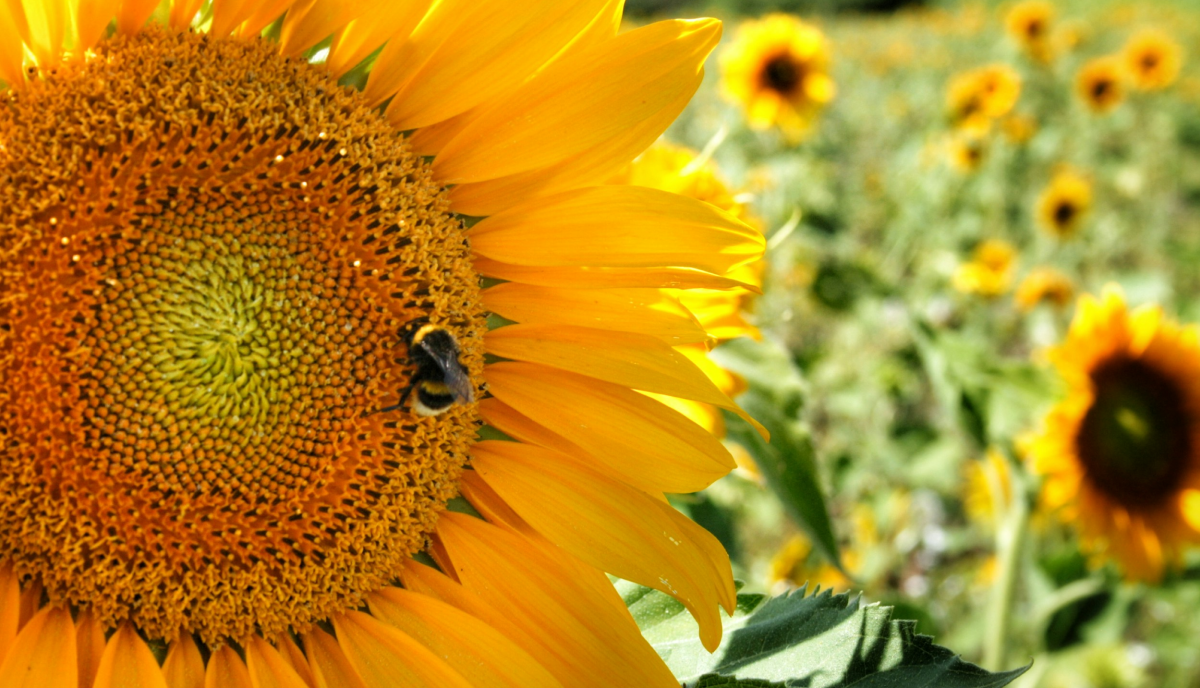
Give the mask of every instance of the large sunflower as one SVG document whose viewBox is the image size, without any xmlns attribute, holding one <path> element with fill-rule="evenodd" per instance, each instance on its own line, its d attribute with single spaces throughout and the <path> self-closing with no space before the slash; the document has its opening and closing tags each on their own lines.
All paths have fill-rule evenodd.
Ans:
<svg viewBox="0 0 1200 688">
<path fill-rule="evenodd" d="M 695 615 L 708 648 L 720 641 L 719 605 L 732 612 L 734 590 L 727 556 L 714 538 L 667 506 L 662 493 L 699 490 L 734 467 L 730 455 L 711 434 L 642 391 L 737 408 L 674 346 L 705 341 L 709 335 L 665 287 L 719 289 L 738 285 L 727 274 L 762 254 L 762 236 L 726 211 L 665 191 L 605 182 L 654 140 L 692 97 L 721 29 L 716 20 L 664 21 L 618 35 L 621 0 L 384 2 L 176 0 L 156 16 L 157 1 L 6 3 L 0 13 L 0 75 L 9 85 L 0 119 L 0 371 L 0 686 L 453 686 L 678 685 L 640 635 L 603 571 L 674 594 Z M 444 398 L 459 371 L 471 381 L 444 414 L 420 417 L 402 398 L 408 388 Z M 442 328 L 451 341 L 421 361 L 423 325 Z M 362 93 L 337 84 L 374 54 Z"/>
<path fill-rule="evenodd" d="M 1103 56 L 1087 61 L 1076 74 L 1076 91 L 1079 97 L 1090 110 L 1099 114 L 1106 113 L 1114 109 L 1124 100 L 1125 92 L 1120 61 L 1115 56 Z"/>
<path fill-rule="evenodd" d="M 1122 50 L 1122 56 L 1133 85 L 1140 90 L 1159 90 L 1170 86 L 1177 78 L 1182 65 L 1182 49 L 1171 36 L 1160 30 L 1147 29 L 1139 32 L 1130 38 Z"/>
<path fill-rule="evenodd" d="M 1166 565 L 1177 562 L 1183 545 L 1200 540 L 1200 329 L 1167 321 L 1158 307 L 1145 307 L 1129 312 L 1120 292 L 1110 287 L 1100 299 L 1082 296 L 1067 339 L 1049 354 L 1068 387 L 1068 396 L 1047 415 L 1043 432 L 1028 445 L 1036 470 L 1045 476 L 1043 499 L 1080 530 L 1087 547 L 1118 561 L 1131 578 L 1157 580 Z"/>
</svg>

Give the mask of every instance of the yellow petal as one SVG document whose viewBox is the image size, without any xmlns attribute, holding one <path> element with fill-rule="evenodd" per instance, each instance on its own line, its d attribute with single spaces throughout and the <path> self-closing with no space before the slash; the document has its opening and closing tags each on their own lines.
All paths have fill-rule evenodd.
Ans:
<svg viewBox="0 0 1200 688">
<path fill-rule="evenodd" d="M 34 616 L 38 612 L 41 607 L 41 600 L 44 589 L 39 578 L 27 583 L 21 594 L 20 605 L 20 613 L 19 628 L 23 628 Z"/>
<path fill-rule="evenodd" d="M 386 110 L 386 116 L 397 129 L 406 130 L 426 126 L 452 117 L 500 94 L 509 92 L 550 59 L 589 25 L 605 7 L 607 0 L 579 0 L 572 2 L 557 0 L 528 0 L 518 3 L 497 3 L 474 0 L 442 0 L 413 35 L 412 42 L 423 41 L 436 45 L 423 65 L 406 79 Z"/>
<path fill-rule="evenodd" d="M 474 262 L 474 267 L 479 274 L 489 277 L 542 286 L 582 289 L 606 289 L 615 288 L 726 289 L 741 287 L 760 294 L 760 288 L 730 278 L 688 268 L 637 268 L 517 266 L 479 257 Z"/>
<path fill-rule="evenodd" d="M 22 629 L 0 667 L 0 686 L 7 688 L 77 688 L 77 662 L 74 624 L 68 611 L 57 607 L 46 607 L 33 617 Z"/>
<path fill-rule="evenodd" d="M 204 1 L 202 0 L 172 0 L 169 19 L 169 23 L 172 28 L 179 31 L 186 31 L 195 17 Z"/>
<path fill-rule="evenodd" d="M 66 32 L 70 25 L 70 13 L 66 0 L 24 0 L 25 33 L 23 37 L 39 66 L 44 67 L 58 62 L 62 56 Z"/>
<path fill-rule="evenodd" d="M 689 267 L 721 275 L 761 256 L 766 244 L 761 234 L 729 214 L 699 200 L 647 187 L 615 185 L 578 189 L 511 208 L 478 222 L 469 232 L 472 250 L 478 255 L 509 264 L 546 266 L 666 267 Z"/>
<path fill-rule="evenodd" d="M 679 301 L 655 289 L 607 289 L 579 290 L 551 288 L 515 283 L 504 283 L 483 291 L 484 304 L 491 311 L 509 320 L 527 324 L 549 324 L 595 328 L 606 330 L 643 333 L 658 338 L 671 345 L 706 342 L 709 338 L 699 322 Z"/>
<path fill-rule="evenodd" d="M 225 645 L 213 652 L 208 661 L 205 679 L 205 688 L 254 688 L 247 668 L 242 660 L 230 645 Z"/>
<path fill-rule="evenodd" d="M 659 339 L 642 334 L 610 332 L 588 328 L 558 325 L 514 325 L 490 331 L 485 338 L 487 352 L 504 358 L 543 364 L 643 391 L 709 403 L 738 413 L 767 437 L 765 430 L 746 414 L 724 393 L 687 357 Z"/>
<path fill-rule="evenodd" d="M 94 685 L 95 688 L 168 688 L 162 672 L 152 653 L 127 620 L 117 630 L 109 640 L 101 658 Z"/>
<path fill-rule="evenodd" d="M 308 661 L 303 652 L 296 644 L 289 635 L 285 633 L 277 637 L 274 643 L 282 657 L 304 682 L 309 688 L 317 688 L 316 681 L 309 666 Z"/>
<path fill-rule="evenodd" d="M 604 44 L 566 56 L 489 109 L 443 148 L 433 164 L 434 173 L 442 182 L 458 184 L 484 181 L 555 165 L 600 145 L 640 124 L 670 111 L 671 121 L 679 114 L 674 108 L 680 97 L 693 95 L 700 82 L 703 61 L 720 37 L 720 23 L 713 20 L 664 21 L 622 34 Z"/>
<path fill-rule="evenodd" d="M 361 2 L 346 2 L 342 0 L 302 0 L 292 6 L 288 11 L 281 28 L 280 39 L 280 52 L 287 57 L 296 56 L 342 29 L 353 20 L 368 15 L 364 13 L 374 9 L 373 3 Z"/>
<path fill-rule="evenodd" d="M 143 28 L 159 4 L 158 0 L 122 0 L 120 9 L 117 14 L 116 19 L 118 31 L 125 34 L 135 34 Z"/>
<path fill-rule="evenodd" d="M 648 492 L 688 493 L 702 489 L 734 468 L 735 464 L 727 449 L 715 438 L 691 421 L 657 401 L 624 387 L 534 364 L 505 362 L 489 365 L 484 374 L 492 394 L 522 414 L 579 446 L 598 460 L 607 472 Z"/>
<path fill-rule="evenodd" d="M 382 0 L 349 24 L 336 35 L 331 45 L 326 64 L 335 77 L 340 77 L 355 67 L 387 41 L 404 42 L 426 13 L 433 0 L 408 0 L 402 3 L 391 0 Z"/>
<path fill-rule="evenodd" d="M 297 4 L 296 0 L 264 0 L 260 2 L 246 2 L 251 10 L 237 30 L 238 35 L 250 38 L 258 37 L 264 29 L 273 23 L 286 11 L 291 7 Z M 311 3 L 314 0 L 306 0 Z"/>
<path fill-rule="evenodd" d="M 284 657 L 262 637 L 255 635 L 244 646 L 247 668 L 255 688 L 307 688 L 305 682 Z"/>
<path fill-rule="evenodd" d="M 90 612 L 85 610 L 80 613 L 76 622 L 76 642 L 78 662 L 77 662 L 79 685 L 89 687 L 93 686 L 106 645 L 103 627 Z"/>
<path fill-rule="evenodd" d="M 9 563 L 0 567 L 0 663 L 4 660 L 16 639 L 19 629 L 20 613 L 21 609 L 19 579 Z"/>
<path fill-rule="evenodd" d="M 561 654 L 575 666 L 567 676 L 555 674 L 565 686 L 625 686 L 678 688 L 678 683 L 641 635 L 609 581 L 600 571 L 590 571 L 560 550 L 538 544 L 512 532 L 462 514 L 447 513 L 438 521 L 437 532 L 453 560 L 454 568 L 466 588 L 487 599 L 509 621 L 531 635 L 550 636 L 542 639 L 555 654 Z"/>
<path fill-rule="evenodd" d="M 729 560 L 721 544 L 713 536 L 670 506 L 640 491 L 578 463 L 576 459 L 545 449 L 516 442 L 484 441 L 472 447 L 473 467 L 526 522 L 555 544 L 598 569 L 677 597 L 697 619 L 705 647 L 712 652 L 720 642 L 722 630 L 718 604 L 733 612 L 735 590 Z"/>
<path fill-rule="evenodd" d="M 344 654 L 336 639 L 317 627 L 302 637 L 309 663 L 317 688 L 368 688 Z"/>
<path fill-rule="evenodd" d="M 590 456 L 584 450 L 516 411 L 506 404 L 493 397 L 479 401 L 479 410 L 485 422 L 515 439 L 555 450 L 576 457 Z"/>
<path fill-rule="evenodd" d="M 163 665 L 163 673 L 169 688 L 205 688 L 205 667 L 203 659 L 191 635 L 183 632 L 180 637 L 170 644 L 167 656 Z"/>
<path fill-rule="evenodd" d="M 350 661 L 369 688 L 471 688 L 467 681 L 430 650 L 399 630 L 361 612 L 349 611 L 332 618 L 340 645 Z"/>
<path fill-rule="evenodd" d="M 559 687 L 560 683 L 522 649 L 496 629 L 479 619 L 448 604 L 420 594 L 394 587 L 386 587 L 367 598 L 372 614 L 422 643 L 454 668 L 475 688 L 510 686 L 514 688 Z"/>
<path fill-rule="evenodd" d="M 211 8 L 212 20 L 209 30 L 210 35 L 222 37 L 233 33 L 254 11 L 256 4 L 247 0 L 212 0 Z"/>
<path fill-rule="evenodd" d="M 107 27 L 117 13 L 121 0 L 80 0 L 77 4 L 76 20 L 78 44 L 76 50 L 86 50 L 94 46 L 97 41 L 103 36 Z"/>
</svg>

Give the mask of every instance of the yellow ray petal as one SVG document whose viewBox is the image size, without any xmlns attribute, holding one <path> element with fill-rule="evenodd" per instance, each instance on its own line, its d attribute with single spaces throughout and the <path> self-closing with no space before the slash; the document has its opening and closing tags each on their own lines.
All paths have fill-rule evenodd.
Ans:
<svg viewBox="0 0 1200 688">
<path fill-rule="evenodd" d="M 0 686 L 7 688 L 77 688 L 77 668 L 75 630 L 70 614 L 67 610 L 56 607 L 46 607 L 34 616 L 20 632 L 0 667 Z"/>
<path fill-rule="evenodd" d="M 91 48 L 103 35 L 108 25 L 116 15 L 120 0 L 81 0 L 77 4 L 76 22 L 78 44 L 76 50 L 85 50 Z"/>
<path fill-rule="evenodd" d="M 332 618 L 340 645 L 350 661 L 369 688 L 471 688 L 468 682 L 431 651 L 398 629 L 361 612 L 349 611 Z"/>
<path fill-rule="evenodd" d="M 253 12 L 256 5 L 248 0 L 213 0 L 211 4 L 212 22 L 209 29 L 210 34 L 216 36 L 225 36 L 234 32 Z"/>
<path fill-rule="evenodd" d="M 185 632 L 171 644 L 162 668 L 165 679 L 169 688 L 205 688 L 205 667 L 203 659 L 191 635 Z"/>
<path fill-rule="evenodd" d="M 20 614 L 21 609 L 19 579 L 8 563 L 0 567 L 0 663 L 4 660 L 16 639 L 19 630 Z"/>
<path fill-rule="evenodd" d="M 330 36 L 340 31 L 353 20 L 366 16 L 366 12 L 375 9 L 370 2 L 344 2 L 344 0 L 302 0 L 292 6 L 285 17 L 280 34 L 280 51 L 285 56 L 296 56 Z"/>
<path fill-rule="evenodd" d="M 334 37 L 326 63 L 328 69 L 337 77 L 344 75 L 387 41 L 404 42 L 426 13 L 433 0 L 409 0 L 405 2 L 396 2 L 392 0 L 382 0 L 349 24 Z"/>
<path fill-rule="evenodd" d="M 479 619 L 450 605 L 410 591 L 392 587 L 386 587 L 367 598 L 372 614 L 422 643 L 456 670 L 475 688 L 511 688 L 560 687 L 560 683 L 522 649 L 498 631 Z"/>
<path fill-rule="evenodd" d="M 118 31 L 125 34 L 132 34 L 141 30 L 159 4 L 158 0 L 122 0 L 121 5 L 116 17 Z"/>
<path fill-rule="evenodd" d="M 317 684 L 303 652 L 296 644 L 288 634 L 282 634 L 275 639 L 274 643 L 282 657 L 304 682 L 309 688 L 317 688 Z"/>
<path fill-rule="evenodd" d="M 761 293 L 761 289 L 730 278 L 688 268 L 637 268 L 517 266 L 479 257 L 474 262 L 475 270 L 482 275 L 510 281 L 542 286 L 581 289 L 606 289 L 615 288 L 726 289 L 738 287 L 746 288 L 754 293 Z"/>
<path fill-rule="evenodd" d="M 426 126 L 452 117 L 500 94 L 509 92 L 550 59 L 594 21 L 607 4 L 607 0 L 579 0 L 575 2 L 556 0 L 528 0 L 518 3 L 489 3 L 476 0 L 443 0 L 430 13 L 425 22 L 413 33 L 412 42 L 424 41 L 436 46 L 420 69 L 407 78 L 387 108 L 386 115 L 397 129 L 406 130 Z"/>
<path fill-rule="evenodd" d="M 246 664 L 255 688 L 307 688 L 307 684 L 284 657 L 262 637 L 254 635 L 245 645 Z"/>
<path fill-rule="evenodd" d="M 520 323 L 569 325 L 627 332 L 637 332 L 656 337 L 671 345 L 708 342 L 708 337 L 697 319 L 677 300 L 655 289 L 612 289 L 578 290 L 552 288 L 508 282 L 483 291 L 484 304 L 490 310 L 507 319 Z"/>
<path fill-rule="evenodd" d="M 655 337 L 633 333 L 622 333 L 562 325 L 514 325 L 493 330 L 486 335 L 485 342 L 489 353 L 510 359 L 543 364 L 647 392 L 705 402 L 738 413 L 767 437 L 766 430 L 746 414 L 723 392 L 685 355 Z"/>
<path fill-rule="evenodd" d="M 19 25 L 23 23 L 23 11 L 19 4 L 15 5 L 7 2 L 0 2 L 0 77 L 11 87 L 24 84 L 24 71 L 23 67 L 24 53 L 22 34 Z M 22 13 L 20 21 L 14 14 L 18 12 Z"/>
<path fill-rule="evenodd" d="M 734 468 L 735 464 L 727 449 L 715 438 L 691 421 L 657 401 L 624 387 L 534 364 L 505 362 L 490 365 L 484 372 L 492 394 L 522 414 L 576 444 L 598 460 L 607 472 L 649 492 L 687 493 L 702 489 Z"/>
<path fill-rule="evenodd" d="M 527 523 L 555 544 L 598 569 L 677 597 L 697 619 L 705 646 L 712 652 L 719 643 L 722 631 L 718 603 L 733 612 L 735 592 L 729 560 L 722 546 L 713 536 L 668 505 L 577 462 L 574 458 L 549 450 L 514 442 L 484 441 L 472 448 L 473 467 Z"/>
<path fill-rule="evenodd" d="M 760 233 L 724 211 L 696 199 L 647 187 L 616 185 L 573 190 L 509 209 L 478 222 L 469 232 L 472 250 L 478 255 L 509 264 L 559 267 L 574 266 L 643 267 L 689 267 L 721 275 L 761 256 L 766 243 Z"/>
<path fill-rule="evenodd" d="M 242 660 L 230 645 L 225 645 L 213 652 L 208 661 L 205 678 L 205 688 L 254 688 L 247 668 Z"/>
<path fill-rule="evenodd" d="M 536 531 L 530 526 L 473 470 L 463 470 L 459 480 L 460 494 L 490 523 L 508 528 L 527 536 L 536 536 Z"/>
<path fill-rule="evenodd" d="M 25 33 L 23 37 L 27 46 L 33 54 L 39 66 L 43 67 L 56 63 L 62 56 L 66 34 L 71 22 L 70 13 L 66 0 L 24 0 Z"/>
<path fill-rule="evenodd" d="M 169 19 L 170 26 L 176 30 L 181 31 L 186 31 L 195 17 L 204 1 L 202 0 L 172 0 Z"/>
<path fill-rule="evenodd" d="M 309 663 L 317 688 L 368 688 L 349 661 L 335 639 L 323 630 L 316 628 L 302 637 L 306 650 Z"/>
<path fill-rule="evenodd" d="M 296 4 L 296 0 L 264 0 L 260 2 L 247 2 L 251 11 L 237 29 L 238 35 L 251 38 L 259 36 L 264 29 L 275 21 L 291 7 Z M 311 3 L 314 0 L 306 0 Z"/>
<path fill-rule="evenodd" d="M 144 641 L 140 637 L 129 622 L 124 622 L 109 640 L 101 658 L 95 681 L 94 688 L 168 688 L 160 667 Z"/>
<path fill-rule="evenodd" d="M 39 578 L 27 583 L 21 593 L 20 606 L 20 618 L 18 628 L 22 628 L 31 620 L 41 607 L 41 601 L 44 588 Z"/>
<path fill-rule="evenodd" d="M 486 422 L 514 439 L 544 447 L 581 458 L 589 455 L 579 447 L 525 416 L 519 413 L 495 397 L 482 400 L 479 404 L 480 413 Z"/>
<path fill-rule="evenodd" d="M 103 627 L 90 612 L 85 610 L 80 613 L 76 621 L 76 643 L 78 660 L 77 664 L 79 685 L 89 687 L 93 686 L 106 645 Z"/>
<path fill-rule="evenodd" d="M 464 586 L 490 602 L 504 616 L 527 633 L 556 636 L 546 639 L 556 653 L 570 652 L 565 657 L 576 665 L 571 681 L 558 677 L 567 686 L 625 686 L 677 688 L 678 684 L 641 635 L 611 584 L 598 570 L 591 577 L 581 564 L 570 565 L 569 554 L 535 543 L 512 532 L 462 514 L 447 513 L 439 520 L 437 531 L 448 550 Z M 596 577 L 603 580 L 603 587 L 596 586 Z M 544 632 L 548 627 L 556 630 L 551 635 Z"/>
<path fill-rule="evenodd" d="M 436 177 L 447 183 L 478 182 L 552 166 L 603 143 L 673 107 L 681 95 L 691 96 L 699 85 L 702 62 L 720 37 L 720 23 L 714 20 L 674 21 L 660 22 L 622 34 L 604 44 L 563 57 L 487 111 L 444 147 L 432 165 Z"/>
</svg>

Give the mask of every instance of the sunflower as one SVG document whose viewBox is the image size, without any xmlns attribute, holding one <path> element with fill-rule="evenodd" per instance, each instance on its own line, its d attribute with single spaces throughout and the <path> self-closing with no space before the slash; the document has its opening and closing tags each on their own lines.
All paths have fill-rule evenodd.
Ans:
<svg viewBox="0 0 1200 688">
<path fill-rule="evenodd" d="M 1079 71 L 1076 78 L 1076 89 L 1079 97 L 1089 109 L 1096 113 L 1106 113 L 1121 103 L 1124 98 L 1124 88 L 1120 61 L 1112 55 L 1091 59 Z"/>
<path fill-rule="evenodd" d="M 1100 298 L 1083 295 L 1066 340 L 1050 351 L 1050 358 L 1067 385 L 1068 396 L 1047 414 L 1043 431 L 1028 446 L 1036 472 L 1044 475 L 1043 502 L 1079 530 L 1086 547 L 1098 556 L 1117 560 L 1131 579 L 1159 580 L 1166 566 L 1177 563 L 1184 545 L 1200 540 L 1200 327 L 1179 325 L 1164 318 L 1161 308 L 1149 306 L 1129 311 L 1119 290 L 1109 287 Z"/>
<path fill-rule="evenodd" d="M 1045 230 L 1060 239 L 1070 238 L 1078 232 L 1084 219 L 1092 205 L 1092 186 L 1090 181 L 1079 173 L 1068 168 L 1064 168 L 1056 172 L 1050 182 L 1040 195 L 1037 204 L 1037 217 L 1040 224 Z"/>
<path fill-rule="evenodd" d="M 741 104 L 751 127 L 758 130 L 777 126 L 792 143 L 798 142 L 812 132 L 820 111 L 835 97 L 836 87 L 829 75 L 830 52 L 825 36 L 814 26 L 786 14 L 770 14 L 759 20 L 747 21 L 740 26 L 733 41 L 721 54 L 722 92 L 730 100 Z"/>
<path fill-rule="evenodd" d="M 955 289 L 965 294 L 974 294 L 987 297 L 994 297 L 1004 293 L 1010 288 L 1017 257 L 1016 249 L 1006 241 L 995 239 L 989 239 L 982 242 L 974 249 L 971 260 L 959 266 L 953 275 L 952 282 Z"/>
<path fill-rule="evenodd" d="M 951 166 L 961 172 L 970 173 L 978 169 L 987 157 L 989 143 L 986 131 L 972 128 L 963 128 L 950 134 L 946 141 L 945 153 Z"/>
<path fill-rule="evenodd" d="M 1030 57 L 1039 62 L 1048 63 L 1053 57 L 1051 38 L 1055 14 L 1054 6 L 1043 0 L 1027 0 L 1014 5 L 1009 11 L 1005 20 L 1007 31 Z"/>
<path fill-rule="evenodd" d="M 1162 31 L 1150 29 L 1139 32 L 1131 37 L 1122 50 L 1122 55 L 1133 85 L 1140 90 L 1160 90 L 1170 85 L 1177 79 L 1182 63 L 1182 49 L 1169 35 Z"/>
<path fill-rule="evenodd" d="M 992 120 L 1002 117 L 1011 111 L 1019 98 L 1021 87 L 1020 76 L 1011 67 L 1001 64 L 994 64 L 958 73 L 951 80 L 947 89 L 947 103 L 952 123 L 963 128 L 987 130 Z"/>
<path fill-rule="evenodd" d="M 111 3 L 53 1 L 9 4 L 0 17 L 0 76 L 10 85 L 0 120 L 0 265 L 0 458 L 0 686 L 104 686 L 678 685 L 629 617 L 604 572 L 666 591 L 692 610 L 710 649 L 721 639 L 718 606 L 733 612 L 734 590 L 728 559 L 717 540 L 668 506 L 662 493 L 700 490 L 735 465 L 717 438 L 644 392 L 737 408 L 676 346 L 707 341 L 709 334 L 663 287 L 721 289 L 741 284 L 726 276 L 762 254 L 762 235 L 729 213 L 691 198 L 607 180 L 654 141 L 695 92 L 721 28 L 714 20 L 664 21 L 619 34 L 620 0 L 360 3 L 225 0 L 202 8 L 199 0 Z M 447 410 L 419 416 L 409 394 Z M 337 84 L 368 67 L 362 92 Z"/>
<path fill-rule="evenodd" d="M 1074 295 L 1074 286 L 1069 277 L 1054 268 L 1046 267 L 1033 268 L 1018 285 L 1014 297 L 1015 302 L 1021 310 L 1028 311 L 1033 309 L 1042 302 L 1048 302 L 1058 308 L 1062 308 L 1069 304 Z"/>
</svg>

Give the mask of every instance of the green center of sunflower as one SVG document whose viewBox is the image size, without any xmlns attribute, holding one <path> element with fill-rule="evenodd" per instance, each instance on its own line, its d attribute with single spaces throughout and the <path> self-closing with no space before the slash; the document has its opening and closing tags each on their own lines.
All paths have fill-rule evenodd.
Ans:
<svg viewBox="0 0 1200 688">
<path fill-rule="evenodd" d="M 314 66 L 275 55 L 268 44 L 151 30 L 104 43 L 85 61 L 65 64 L 26 90 L 10 92 L 0 112 L 0 367 L 5 382 L 0 403 L 0 560 L 41 581 L 51 599 L 89 608 L 107 625 L 130 619 L 148 636 L 171 638 L 182 628 L 212 642 L 297 629 L 359 604 L 365 594 L 390 581 L 401 562 L 424 547 L 439 512 L 452 495 L 477 422 L 474 408 L 458 407 L 438 417 L 419 419 L 407 408 L 385 413 L 413 374 L 401 334 L 412 322 L 427 319 L 456 333 L 463 350 L 462 363 L 477 377 L 482 365 L 483 310 L 461 227 L 424 162 L 381 118 Z"/>
<path fill-rule="evenodd" d="M 767 61 L 762 70 L 762 79 L 767 88 L 783 94 L 790 94 L 800 83 L 803 76 L 802 66 L 789 54 L 780 54 Z"/>
<path fill-rule="evenodd" d="M 1145 362 L 1121 358 L 1104 363 L 1092 373 L 1094 400 L 1083 420 L 1077 438 L 1079 453 L 1089 479 L 1112 498 L 1129 507 L 1152 506 L 1158 504 L 1176 489 L 1193 452 L 1192 430 L 1183 394 L 1172 379 Z"/>
</svg>

